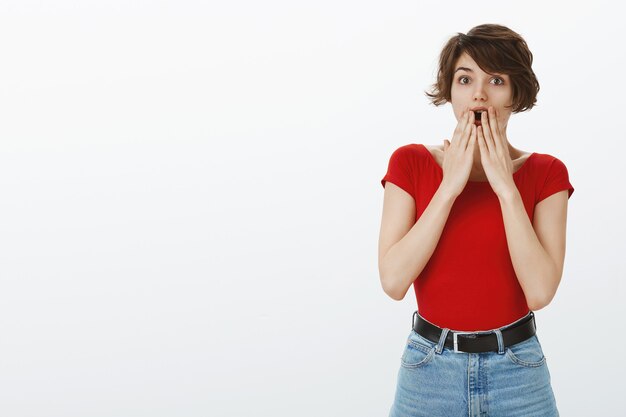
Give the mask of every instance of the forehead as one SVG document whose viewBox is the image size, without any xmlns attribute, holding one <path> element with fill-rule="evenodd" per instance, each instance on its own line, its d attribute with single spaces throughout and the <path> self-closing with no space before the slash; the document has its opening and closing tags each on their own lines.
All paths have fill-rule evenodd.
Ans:
<svg viewBox="0 0 626 417">
<path fill-rule="evenodd" d="M 465 52 L 463 52 L 459 57 L 456 62 L 454 67 L 454 71 L 455 71 L 460 67 L 465 67 L 471 69 L 475 72 L 483 72 L 477 64 L 470 55 L 469 55 Z"/>
<path fill-rule="evenodd" d="M 463 52 L 459 57 L 457 60 L 457 64 L 462 64 L 462 63 L 470 65 L 476 65 L 475 61 L 473 59 L 467 52 Z"/>
<path fill-rule="evenodd" d="M 475 74 L 484 74 L 488 75 L 488 73 L 484 72 L 478 65 L 471 56 L 464 52 L 459 56 L 456 62 L 453 69 L 454 73 L 456 73 L 458 68 L 461 67 L 467 68 L 473 71 L 465 71 Z M 505 75 L 507 74 L 496 72 L 498 74 Z M 457 71 L 461 73 L 461 70 Z"/>
</svg>

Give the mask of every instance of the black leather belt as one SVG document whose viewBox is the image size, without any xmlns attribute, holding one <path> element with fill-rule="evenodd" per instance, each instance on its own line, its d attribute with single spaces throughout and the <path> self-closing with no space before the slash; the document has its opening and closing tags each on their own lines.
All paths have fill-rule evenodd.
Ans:
<svg viewBox="0 0 626 417">
<path fill-rule="evenodd" d="M 498 352 L 498 342 L 496 333 L 492 330 L 476 332 L 457 332 L 449 329 L 444 346 L 457 352 L 476 353 L 493 351 Z M 535 335 L 536 331 L 536 325 L 533 312 L 531 310 L 526 316 L 504 328 L 500 328 L 502 334 L 503 342 L 505 348 L 509 346 L 523 341 Z M 443 329 L 429 322 L 419 315 L 418 311 L 414 311 L 412 324 L 413 330 L 425 338 L 435 343 L 438 343 Z M 414 319 L 417 315 L 417 321 Z"/>
</svg>

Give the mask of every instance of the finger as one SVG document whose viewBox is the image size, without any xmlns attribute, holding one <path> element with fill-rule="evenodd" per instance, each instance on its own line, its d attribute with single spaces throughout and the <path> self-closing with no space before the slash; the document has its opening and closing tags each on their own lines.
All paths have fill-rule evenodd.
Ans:
<svg viewBox="0 0 626 417">
<path fill-rule="evenodd" d="M 477 132 L 476 143 L 477 141 L 480 151 L 481 155 L 487 151 L 486 146 L 483 140 L 482 135 Z M 477 130 L 479 130 L 478 128 Z"/>
<path fill-rule="evenodd" d="M 495 116 L 495 112 L 493 106 L 488 107 L 488 116 L 489 124 L 491 128 L 491 134 L 496 151 L 499 154 L 502 149 L 501 135 L 499 133 L 498 127 L 497 120 Z"/>
<path fill-rule="evenodd" d="M 454 139 L 462 130 L 461 128 L 463 125 L 465 115 L 466 114 L 462 113 L 458 121 L 453 133 L 452 137 L 452 141 L 454 141 Z"/>
<path fill-rule="evenodd" d="M 495 119 L 498 127 L 498 131 L 504 139 L 505 135 L 501 134 L 505 131 L 506 125 L 506 123 L 502 124 L 499 123 L 502 123 L 498 120 L 499 114 L 499 112 L 494 108 Z"/>
<path fill-rule="evenodd" d="M 463 112 L 462 122 L 457 138 L 456 142 L 460 143 L 465 135 L 467 134 L 469 123 L 469 116 L 470 112 L 466 109 L 464 113 Z"/>
<path fill-rule="evenodd" d="M 480 143 L 481 141 L 483 145 L 483 149 L 488 153 L 492 152 L 492 148 L 486 139 L 484 134 L 484 130 L 481 125 L 478 128 L 478 138 Z"/>
<path fill-rule="evenodd" d="M 481 123 L 483 127 L 482 132 L 485 141 L 490 152 L 495 152 L 496 150 L 495 145 L 492 138 L 491 129 L 486 112 L 481 112 Z"/>
<path fill-rule="evenodd" d="M 477 131 L 476 126 L 474 126 L 470 142 L 468 147 L 471 154 L 473 155 L 475 148 L 477 140 Z"/>
<path fill-rule="evenodd" d="M 469 111 L 468 110 L 467 123 L 463 132 L 460 142 L 462 142 L 462 148 L 465 149 L 468 140 L 471 133 L 472 126 L 474 126 L 473 120 L 471 119 L 473 116 L 473 112 Z"/>
<path fill-rule="evenodd" d="M 473 153 L 474 145 L 476 138 L 477 132 L 476 125 L 472 123 L 471 132 L 468 140 L 468 144 L 467 144 L 465 149 L 471 151 L 469 152 Z"/>
<path fill-rule="evenodd" d="M 452 141 L 452 145 L 455 145 L 459 138 L 463 133 L 464 132 L 467 121 L 467 116 L 466 111 L 465 109 L 459 118 L 459 122 L 458 122 L 453 134 Z"/>
</svg>

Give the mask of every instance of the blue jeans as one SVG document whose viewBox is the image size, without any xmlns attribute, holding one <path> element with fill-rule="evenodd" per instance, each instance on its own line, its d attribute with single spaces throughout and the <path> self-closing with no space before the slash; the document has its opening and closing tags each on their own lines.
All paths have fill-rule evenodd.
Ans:
<svg viewBox="0 0 626 417">
<path fill-rule="evenodd" d="M 537 334 L 524 341 L 504 348 L 501 331 L 514 323 L 499 328 L 475 333 L 497 333 L 499 351 L 477 353 L 457 352 L 444 346 L 445 339 L 450 329 L 443 329 L 439 342 L 435 343 L 411 330 L 401 358 L 394 401 L 388 417 L 559 417 L 551 382 L 550 373 Z"/>
</svg>

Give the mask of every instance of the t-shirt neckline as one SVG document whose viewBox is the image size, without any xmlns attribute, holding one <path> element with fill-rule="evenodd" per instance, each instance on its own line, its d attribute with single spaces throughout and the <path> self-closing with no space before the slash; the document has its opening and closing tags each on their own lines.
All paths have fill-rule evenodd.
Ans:
<svg viewBox="0 0 626 417">
<path fill-rule="evenodd" d="M 419 144 L 429 156 L 434 164 L 438 169 L 443 176 L 443 168 L 439 165 L 437 161 L 426 146 L 422 144 Z M 522 165 L 512 174 L 514 176 L 524 169 L 531 157 L 533 157 L 537 152 L 532 152 L 526 159 Z M 484 183 L 489 184 L 489 180 L 481 181 L 473 181 L 468 179 L 467 183 L 480 184 Z"/>
</svg>

